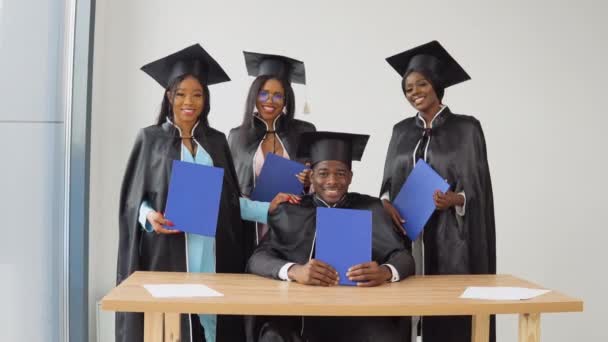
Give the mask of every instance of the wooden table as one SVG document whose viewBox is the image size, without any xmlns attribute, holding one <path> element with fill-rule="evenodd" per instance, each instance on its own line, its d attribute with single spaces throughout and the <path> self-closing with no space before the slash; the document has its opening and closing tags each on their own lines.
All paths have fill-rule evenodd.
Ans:
<svg viewBox="0 0 608 342">
<path fill-rule="evenodd" d="M 189 273 L 136 272 L 105 296 L 101 302 L 102 310 L 124 312 L 144 312 L 145 324 L 144 338 L 146 342 L 161 341 L 168 341 L 180 341 L 179 313 L 259 315 L 329 316 L 423 316 L 472 315 L 472 342 L 487 342 L 489 338 L 489 320 L 491 314 L 519 314 L 519 342 L 540 342 L 540 314 L 555 312 L 580 312 L 584 309 L 582 301 L 554 291 L 531 300 L 512 301 L 467 300 L 458 298 L 467 286 L 513 286 L 535 288 L 543 288 L 530 282 L 508 275 L 484 275 L 411 277 L 403 281 L 372 288 L 343 287 L 315 287 L 269 279 L 247 274 L 211 274 Z M 224 297 L 159 299 L 153 297 L 143 288 L 143 284 L 203 284 L 224 294 Z"/>
</svg>

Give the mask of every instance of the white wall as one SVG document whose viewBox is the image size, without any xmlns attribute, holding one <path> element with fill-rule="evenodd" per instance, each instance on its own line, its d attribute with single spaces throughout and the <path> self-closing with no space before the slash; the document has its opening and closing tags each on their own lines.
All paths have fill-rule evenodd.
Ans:
<svg viewBox="0 0 608 342">
<path fill-rule="evenodd" d="M 603 340 L 608 336 L 601 324 L 608 302 L 602 290 L 608 278 L 600 265 L 608 238 L 603 212 L 608 188 L 603 178 L 608 168 L 603 148 L 607 143 L 604 128 L 608 123 L 603 105 L 608 54 L 606 16 L 608 5 L 598 1 L 582 0 L 575 5 L 565 1 L 512 1 L 508 2 L 468 1 L 292 1 L 225 1 L 97 0 L 94 72 L 91 180 L 90 300 L 96 301 L 114 285 L 117 242 L 117 198 L 125 162 L 138 128 L 153 123 L 163 90 L 139 69 L 145 63 L 199 41 L 225 68 L 234 81 L 212 87 L 211 124 L 225 132 L 240 122 L 246 91 L 252 79 L 246 75 L 241 51 L 245 49 L 286 54 L 305 61 L 309 86 L 307 91 L 313 114 L 299 117 L 314 122 L 319 129 L 368 133 L 372 135 L 363 163 L 355 166 L 354 191 L 378 194 L 385 155 L 393 123 L 415 113 L 403 97 L 398 78 L 383 58 L 436 38 L 463 64 L 473 80 L 446 90 L 445 102 L 456 112 L 475 115 L 482 123 L 486 135 L 495 195 L 499 273 L 511 273 L 585 299 L 585 313 L 545 315 L 542 322 L 544 341 Z M 516 319 L 512 317 L 499 320 L 499 341 L 516 340 Z M 113 335 L 112 314 L 101 316 L 102 341 L 110 341 Z M 299 114 L 303 104 L 303 87 L 296 86 Z"/>
<path fill-rule="evenodd" d="M 61 294 L 63 218 L 64 124 L 59 100 L 63 94 L 59 77 L 62 65 L 63 1 L 0 1 L 0 139 L 0 148 L 2 155 L 0 170 L 0 213 L 2 220 L 0 249 L 0 341 L 60 341 L 60 325 L 63 321 L 60 298 Z"/>
</svg>

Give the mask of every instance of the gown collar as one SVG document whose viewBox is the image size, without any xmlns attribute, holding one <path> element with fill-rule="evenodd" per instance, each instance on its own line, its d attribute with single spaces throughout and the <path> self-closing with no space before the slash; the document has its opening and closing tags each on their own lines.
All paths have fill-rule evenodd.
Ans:
<svg viewBox="0 0 608 342">
<path fill-rule="evenodd" d="M 342 197 L 339 201 L 332 205 L 329 204 L 323 200 L 316 194 L 314 194 L 313 199 L 313 201 L 317 207 L 338 208 L 342 207 L 346 204 L 347 200 L 347 197 L 348 193 Z"/>
<path fill-rule="evenodd" d="M 426 129 L 433 129 L 438 127 L 442 125 L 446 120 L 451 113 L 448 106 L 443 106 L 439 111 L 434 117 L 431 121 L 430 126 L 432 127 L 427 127 L 426 122 L 422 117 L 419 111 L 416 115 L 416 125 L 421 128 Z"/>
<path fill-rule="evenodd" d="M 184 137 L 182 130 L 175 124 L 173 122 L 168 116 L 165 122 L 161 126 L 164 131 L 173 136 L 178 137 Z M 201 134 L 203 129 L 199 119 L 193 127 L 188 137 L 193 137 L 197 136 Z"/>
<path fill-rule="evenodd" d="M 268 127 L 268 124 L 260 117 L 259 113 L 255 112 L 253 115 L 254 119 L 254 126 L 258 127 L 265 130 L 265 132 L 268 131 L 275 132 L 279 130 L 281 130 L 284 117 L 285 117 L 284 113 L 280 113 L 273 121 L 273 127 Z"/>
</svg>

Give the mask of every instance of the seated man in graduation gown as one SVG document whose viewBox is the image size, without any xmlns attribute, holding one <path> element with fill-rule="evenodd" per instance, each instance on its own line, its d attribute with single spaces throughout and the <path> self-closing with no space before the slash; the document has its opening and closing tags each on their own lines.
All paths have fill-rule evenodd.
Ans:
<svg viewBox="0 0 608 342">
<path fill-rule="evenodd" d="M 390 217 L 385 213 L 381 201 L 377 198 L 347 191 L 352 179 L 351 160 L 360 160 L 369 136 L 334 132 L 311 132 L 300 135 L 298 157 L 310 160 L 312 164 L 311 183 L 314 188 L 314 193 L 303 196 L 299 204 L 282 204 L 268 217 L 269 232 L 248 261 L 248 272 L 283 281 L 291 281 L 314 286 L 334 286 L 338 284 L 338 274 L 334 268 L 321 260 L 315 259 L 316 207 L 326 207 L 368 210 L 372 211 L 372 262 L 352 266 L 346 275 L 359 286 L 380 286 L 385 283 L 399 281 L 415 273 L 414 262 L 410 252 L 405 246 L 402 236 L 395 231 Z M 334 341 L 362 342 L 367 341 L 406 341 L 410 335 L 410 318 L 396 317 L 258 317 L 250 318 L 247 325 L 249 341 L 271 342 L 278 341 L 307 341 L 311 342 Z"/>
</svg>

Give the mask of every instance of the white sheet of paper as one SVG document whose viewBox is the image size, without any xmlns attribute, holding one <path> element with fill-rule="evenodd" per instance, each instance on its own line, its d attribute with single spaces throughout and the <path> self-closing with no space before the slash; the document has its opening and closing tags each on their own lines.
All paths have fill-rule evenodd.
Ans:
<svg viewBox="0 0 608 342">
<path fill-rule="evenodd" d="M 204 285 L 198 284 L 148 284 L 143 286 L 154 298 L 180 298 L 203 297 L 220 297 L 224 295 Z"/>
<path fill-rule="evenodd" d="M 464 299 L 500 300 L 527 300 L 544 294 L 550 292 L 550 290 L 542 289 L 535 289 L 516 287 L 467 287 L 460 297 Z"/>
</svg>

